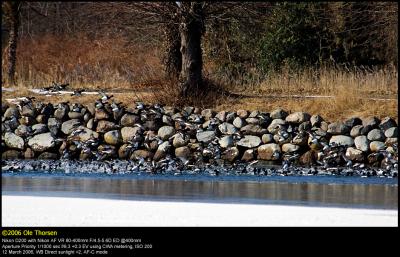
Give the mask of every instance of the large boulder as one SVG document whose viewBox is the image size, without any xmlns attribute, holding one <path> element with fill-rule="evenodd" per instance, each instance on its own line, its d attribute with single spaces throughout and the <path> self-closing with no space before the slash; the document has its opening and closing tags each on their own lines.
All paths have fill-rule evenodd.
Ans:
<svg viewBox="0 0 400 257">
<path fill-rule="evenodd" d="M 121 130 L 121 134 L 123 142 L 126 143 L 133 140 L 135 136 L 142 133 L 142 129 L 138 127 L 123 127 Z"/>
<path fill-rule="evenodd" d="M 277 108 L 279 109 L 276 109 L 270 113 L 270 117 L 273 119 L 285 119 L 288 115 L 288 113 L 282 109 L 281 108 Z"/>
<path fill-rule="evenodd" d="M 19 125 L 15 131 L 15 133 L 17 136 L 24 137 L 28 136 L 32 131 L 31 128 L 25 125 Z"/>
<path fill-rule="evenodd" d="M 96 132 L 83 126 L 81 126 L 76 129 L 81 130 L 81 132 L 76 135 L 79 140 L 80 141 L 85 142 L 89 140 L 90 139 L 97 139 L 99 138 L 99 134 Z"/>
<path fill-rule="evenodd" d="M 258 152 L 258 159 L 265 160 L 278 160 L 280 157 L 281 150 L 279 145 L 274 143 L 269 143 L 271 144 L 266 144 L 259 146 L 257 150 Z"/>
<path fill-rule="evenodd" d="M 137 115 L 129 114 L 127 113 L 122 116 L 120 122 L 121 126 L 127 127 L 132 126 L 133 126 L 140 121 L 140 119 Z"/>
<path fill-rule="evenodd" d="M 222 134 L 231 135 L 237 132 L 237 128 L 235 128 L 235 126 L 229 123 L 225 122 L 221 124 L 218 127 L 220 131 Z"/>
<path fill-rule="evenodd" d="M 171 126 L 165 126 L 161 127 L 158 131 L 158 135 L 160 138 L 160 139 L 164 140 L 168 140 L 169 138 L 175 134 L 175 129 Z"/>
<path fill-rule="evenodd" d="M 191 152 L 189 148 L 190 147 L 184 146 L 180 147 L 179 147 L 175 149 L 175 156 L 178 158 L 189 159 L 189 158 L 191 154 Z"/>
<path fill-rule="evenodd" d="M 66 121 L 62 123 L 61 127 L 61 131 L 65 134 L 68 135 L 72 133 L 78 126 L 82 125 L 82 123 L 77 119 L 73 119 Z"/>
<path fill-rule="evenodd" d="M 267 129 L 269 133 L 274 134 L 276 134 L 280 129 L 281 128 L 286 125 L 286 121 L 285 121 L 281 119 L 274 119 L 268 127 Z"/>
<path fill-rule="evenodd" d="M 380 120 L 376 117 L 367 117 L 362 120 L 362 125 L 365 127 L 371 127 L 372 129 L 377 128 L 378 128 L 378 126 L 380 122 Z"/>
<path fill-rule="evenodd" d="M 347 148 L 347 149 L 345 154 L 347 158 L 353 161 L 356 161 L 361 162 L 365 161 L 365 156 L 363 152 L 363 151 L 354 148 L 352 147 Z"/>
<path fill-rule="evenodd" d="M 178 133 L 174 135 L 173 143 L 172 141 L 174 147 L 176 148 L 185 146 L 189 143 L 189 139 L 186 137 L 185 136 L 185 135 L 181 133 Z"/>
<path fill-rule="evenodd" d="M 101 120 L 97 122 L 96 132 L 103 133 L 113 130 L 117 129 L 118 127 L 115 123 L 110 121 L 105 120 Z"/>
<path fill-rule="evenodd" d="M 354 145 L 354 141 L 352 137 L 341 135 L 336 135 L 332 136 L 329 142 L 330 144 L 333 143 L 337 144 L 338 145 L 350 146 Z"/>
<path fill-rule="evenodd" d="M 373 141 L 371 142 L 370 143 L 370 150 L 373 152 L 377 152 L 385 149 L 386 146 L 384 142 L 378 141 Z"/>
<path fill-rule="evenodd" d="M 239 146 L 247 148 L 253 148 L 259 146 L 261 143 L 261 139 L 257 136 L 256 136 L 247 135 L 243 138 L 239 140 L 241 141 L 237 142 L 237 146 Z"/>
<path fill-rule="evenodd" d="M 215 112 L 211 109 L 205 109 L 201 111 L 201 115 L 203 116 L 205 120 L 208 120 L 212 118 L 215 114 Z"/>
<path fill-rule="evenodd" d="M 228 135 L 223 137 L 219 140 L 219 145 L 223 148 L 227 148 L 233 146 L 234 142 L 232 136 Z"/>
<path fill-rule="evenodd" d="M 57 135 L 58 134 L 62 124 L 58 119 L 52 117 L 48 119 L 47 124 L 49 130 L 53 135 Z"/>
<path fill-rule="evenodd" d="M 362 125 L 357 125 L 353 127 L 352 128 L 350 132 L 350 136 L 355 138 L 356 137 L 362 135 L 363 135 L 362 132 L 364 128 L 364 126 Z"/>
<path fill-rule="evenodd" d="M 300 148 L 300 146 L 298 145 L 293 144 L 289 143 L 285 143 L 287 144 L 283 144 L 282 147 L 282 152 L 289 153 L 298 151 Z"/>
<path fill-rule="evenodd" d="M 10 132 L 6 132 L 4 138 L 6 145 L 10 148 L 21 150 L 25 149 L 24 148 L 24 142 L 23 138 L 20 137 L 15 134 Z"/>
<path fill-rule="evenodd" d="M 287 122 L 292 123 L 298 124 L 302 123 L 306 121 L 309 121 L 311 117 L 310 114 L 303 112 L 296 112 L 287 116 L 285 119 Z"/>
<path fill-rule="evenodd" d="M 241 128 L 246 125 L 246 123 L 242 118 L 238 117 L 236 117 L 233 122 L 233 124 L 235 127 L 240 129 Z"/>
<path fill-rule="evenodd" d="M 244 109 L 240 110 L 239 110 L 236 112 L 237 116 L 243 119 L 246 119 L 247 118 L 249 114 L 247 110 L 242 110 Z"/>
<path fill-rule="evenodd" d="M 261 139 L 263 144 L 267 144 L 273 142 L 274 140 L 273 135 L 271 134 L 263 134 Z"/>
<path fill-rule="evenodd" d="M 203 132 L 198 132 L 196 135 L 196 137 L 199 142 L 208 143 L 214 140 L 214 139 L 216 135 L 215 131 L 201 131 Z"/>
<path fill-rule="evenodd" d="M 28 145 L 35 151 L 37 152 L 41 152 L 46 151 L 54 147 L 56 143 L 55 139 L 50 132 L 46 133 L 36 135 L 33 137 L 28 141 Z"/>
<path fill-rule="evenodd" d="M 384 135 L 388 138 L 397 138 L 398 136 L 398 128 L 396 127 L 392 127 L 386 130 L 385 131 Z"/>
<path fill-rule="evenodd" d="M 350 129 L 344 123 L 340 122 L 335 122 L 328 125 L 328 130 L 327 132 L 333 135 L 344 135 L 348 133 L 349 133 Z"/>
<path fill-rule="evenodd" d="M 374 129 L 370 131 L 367 136 L 368 140 L 373 141 L 383 141 L 385 140 L 385 136 L 383 132 L 379 129 Z"/>
<path fill-rule="evenodd" d="M 118 130 L 112 130 L 114 131 L 109 131 L 104 134 L 104 139 L 107 144 L 113 145 L 117 145 L 122 143 L 122 139 L 121 132 Z"/>
<path fill-rule="evenodd" d="M 2 116 L 6 118 L 6 119 L 10 119 L 14 117 L 18 119 L 20 117 L 20 113 L 18 109 L 15 107 L 9 107 Z"/>
<path fill-rule="evenodd" d="M 362 136 L 358 136 L 354 139 L 354 143 L 357 149 L 362 151 L 364 152 L 368 152 L 369 148 L 369 141 L 365 135 L 360 135 Z"/>
<path fill-rule="evenodd" d="M 244 135 L 248 135 L 261 136 L 264 134 L 268 133 L 267 129 L 260 127 L 262 126 L 252 124 L 248 124 L 240 129 L 240 130 Z"/>
</svg>

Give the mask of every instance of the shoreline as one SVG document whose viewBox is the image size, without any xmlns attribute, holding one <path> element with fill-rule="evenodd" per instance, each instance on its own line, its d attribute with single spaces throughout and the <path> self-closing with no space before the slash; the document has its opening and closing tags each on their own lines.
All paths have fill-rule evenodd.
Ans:
<svg viewBox="0 0 400 257">
<path fill-rule="evenodd" d="M 379 210 L 365 209 L 313 207 L 277 205 L 233 204 L 174 202 L 135 201 L 54 197 L 24 196 L 14 196 L 2 195 L 2 220 L 3 226 L 132 226 L 141 226 L 145 227 L 152 226 L 168 227 L 173 226 L 208 226 L 212 227 L 225 226 L 344 226 L 398 226 L 398 210 Z"/>
</svg>

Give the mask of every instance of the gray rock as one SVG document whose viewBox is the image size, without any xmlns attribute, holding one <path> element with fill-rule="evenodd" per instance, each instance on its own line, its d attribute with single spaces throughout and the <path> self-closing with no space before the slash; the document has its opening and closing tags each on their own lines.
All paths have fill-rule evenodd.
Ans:
<svg viewBox="0 0 400 257">
<path fill-rule="evenodd" d="M 268 133 L 268 130 L 264 128 L 260 127 L 262 126 L 252 124 L 248 124 L 240 129 L 241 132 L 245 135 L 249 135 L 262 136 L 264 134 Z"/>
<path fill-rule="evenodd" d="M 320 126 L 321 122 L 325 120 L 319 115 L 312 115 L 310 119 L 311 125 L 312 126 L 314 127 L 315 125 L 316 127 Z"/>
<path fill-rule="evenodd" d="M 32 129 L 35 134 L 39 134 L 44 133 L 48 131 L 47 125 L 45 124 L 36 124 L 32 126 Z"/>
<path fill-rule="evenodd" d="M 227 148 L 233 146 L 234 142 L 232 136 L 229 135 L 227 136 L 222 137 L 219 141 L 219 145 L 223 148 Z"/>
<path fill-rule="evenodd" d="M 259 146 L 257 150 L 258 154 L 258 159 L 265 160 L 277 160 L 280 158 L 281 150 L 279 145 L 274 143 L 269 143 L 271 144 L 266 144 Z"/>
<path fill-rule="evenodd" d="M 158 146 L 158 150 L 160 151 L 167 152 L 171 149 L 171 143 L 170 145 L 169 141 L 166 141 L 162 143 Z"/>
<path fill-rule="evenodd" d="M 312 126 L 311 127 L 311 123 L 310 121 L 306 121 L 302 123 L 301 123 L 298 128 L 299 131 L 308 131 L 310 130 Z"/>
<path fill-rule="evenodd" d="M 282 119 L 282 120 L 286 118 L 288 115 L 288 113 L 282 109 L 280 108 L 279 108 L 275 110 L 270 113 L 270 117 L 273 119 Z"/>
<path fill-rule="evenodd" d="M 285 120 L 290 123 L 293 123 L 298 124 L 302 123 L 306 121 L 309 121 L 311 116 L 310 115 L 310 114 L 303 112 L 296 112 L 287 116 Z"/>
<path fill-rule="evenodd" d="M 358 136 L 354 139 L 354 143 L 357 149 L 362 151 L 364 152 L 368 152 L 369 148 L 369 141 L 365 135 L 360 135 L 362 136 Z"/>
<path fill-rule="evenodd" d="M 18 136 L 22 137 L 26 137 L 32 132 L 31 128 L 25 125 L 19 125 L 15 131 L 15 134 Z"/>
<path fill-rule="evenodd" d="M 188 137 L 185 137 L 185 135 L 181 133 L 178 133 L 174 135 L 173 144 L 174 147 L 176 148 L 186 146 L 189 142 L 189 141 Z"/>
<path fill-rule="evenodd" d="M 225 122 L 226 118 L 226 112 L 224 111 L 222 111 L 218 113 L 217 114 L 215 117 L 216 118 L 222 122 Z"/>
<path fill-rule="evenodd" d="M 385 136 L 383 132 L 379 129 L 374 129 L 370 131 L 367 136 L 368 140 L 373 141 L 383 141 L 385 140 Z"/>
<path fill-rule="evenodd" d="M 49 118 L 47 124 L 49 130 L 53 135 L 57 135 L 58 134 L 62 124 L 58 119 L 54 118 Z"/>
<path fill-rule="evenodd" d="M 68 115 L 69 118 L 72 119 L 79 119 L 83 118 L 84 114 L 80 112 L 69 112 Z"/>
<path fill-rule="evenodd" d="M 89 129 L 93 130 L 95 126 L 94 121 L 94 120 L 92 117 L 91 120 L 90 118 L 86 124 L 86 127 Z"/>
<path fill-rule="evenodd" d="M 386 146 L 384 145 L 386 144 L 380 141 L 372 141 L 370 144 L 370 150 L 373 152 L 377 152 L 381 150 L 384 150 Z"/>
<path fill-rule="evenodd" d="M 86 105 L 86 107 L 90 114 L 94 116 L 95 114 L 96 106 L 95 108 L 95 103 L 90 103 Z"/>
<path fill-rule="evenodd" d="M 320 125 L 320 128 L 325 131 L 329 130 L 328 129 L 328 125 L 330 124 L 326 123 L 328 122 L 322 121 Z"/>
<path fill-rule="evenodd" d="M 259 114 L 260 116 L 260 112 L 256 110 L 255 110 L 251 112 L 248 117 L 251 118 L 256 118 Z"/>
<path fill-rule="evenodd" d="M 387 129 L 384 134 L 387 138 L 397 138 L 398 136 L 398 128 L 396 127 L 392 127 L 388 129 Z"/>
<path fill-rule="evenodd" d="M 20 116 L 19 110 L 15 107 L 9 107 L 5 112 L 3 116 L 7 119 L 12 119 L 10 118 L 14 117 L 18 119 Z"/>
<path fill-rule="evenodd" d="M 268 127 L 267 130 L 272 134 L 276 134 L 280 129 L 286 125 L 286 121 L 285 121 L 281 119 L 274 119 Z"/>
<path fill-rule="evenodd" d="M 353 138 L 349 137 L 350 136 L 339 135 L 335 135 L 333 136 L 332 136 L 329 142 L 330 143 L 334 143 L 338 145 L 351 146 L 355 143 L 354 142 Z"/>
<path fill-rule="evenodd" d="M 144 122 L 143 127 L 146 129 L 144 130 L 148 130 L 157 131 L 158 130 L 161 124 L 160 124 L 155 120 L 148 120 Z"/>
<path fill-rule="evenodd" d="M 6 145 L 10 148 L 21 150 L 25 149 L 24 148 L 24 142 L 23 138 L 20 137 L 15 134 L 10 132 L 6 132 L 4 138 Z"/>
<path fill-rule="evenodd" d="M 333 135 L 343 135 L 348 134 L 350 130 L 349 127 L 348 127 L 341 122 L 335 122 L 328 125 L 328 130 L 327 132 Z"/>
<path fill-rule="evenodd" d="M 238 110 L 236 113 L 238 117 L 243 118 L 241 119 L 245 119 L 247 118 L 249 114 L 247 110 Z"/>
<path fill-rule="evenodd" d="M 397 127 L 397 123 L 393 119 L 389 117 L 384 117 L 386 118 L 382 119 L 381 124 L 380 122 L 379 128 L 384 131 L 385 131 L 390 128 L 395 127 Z"/>
<path fill-rule="evenodd" d="M 245 121 L 249 124 L 255 124 L 255 125 L 259 124 L 259 119 L 250 117 L 248 118 L 246 118 Z"/>
<path fill-rule="evenodd" d="M 128 148 L 129 144 L 124 144 L 120 146 L 118 150 L 118 157 L 121 159 L 126 159 L 128 158 L 130 153 L 131 153 L 131 148 Z"/>
<path fill-rule="evenodd" d="M 242 161 L 249 162 L 253 160 L 254 160 L 255 156 L 255 150 L 253 149 L 247 149 L 243 154 L 242 158 L 241 159 Z"/>
<path fill-rule="evenodd" d="M 201 131 L 203 132 L 198 132 L 196 135 L 197 140 L 200 142 L 208 143 L 212 141 L 213 139 L 214 141 L 215 135 L 216 137 L 215 131 Z"/>
<path fill-rule="evenodd" d="M 369 126 L 373 127 L 372 128 L 372 129 L 374 128 L 378 128 L 378 126 L 380 122 L 380 120 L 376 117 L 367 117 L 362 120 L 362 124 L 364 127 Z"/>
<path fill-rule="evenodd" d="M 55 140 L 55 139 L 51 134 L 50 132 L 46 133 L 36 135 L 29 140 L 28 143 L 29 147 L 31 147 L 34 151 L 38 152 L 42 152 L 50 149 L 54 147 L 56 143 Z"/>
<path fill-rule="evenodd" d="M 282 147 L 282 152 L 289 153 L 298 151 L 300 148 L 300 146 L 298 145 L 293 144 L 289 143 L 285 143 L 287 144 L 283 144 Z"/>
<path fill-rule="evenodd" d="M 158 131 L 158 135 L 160 138 L 160 139 L 164 140 L 168 140 L 169 138 L 175 134 L 175 129 L 171 126 L 165 126 L 161 127 Z"/>
<path fill-rule="evenodd" d="M 261 139 L 257 136 L 251 136 L 247 135 L 243 138 L 239 140 L 241 141 L 237 142 L 237 146 L 239 146 L 247 148 L 253 148 L 259 146 L 261 143 Z"/>
<path fill-rule="evenodd" d="M 123 127 L 121 130 L 121 136 L 124 143 L 126 143 L 134 140 L 135 136 L 143 134 L 142 133 L 142 129 L 138 127 Z"/>
<path fill-rule="evenodd" d="M 212 118 L 213 116 L 214 118 L 215 112 L 211 109 L 206 109 L 202 111 L 201 114 L 205 119 L 206 120 L 208 120 Z"/>
<path fill-rule="evenodd" d="M 261 139 L 263 144 L 267 144 L 272 142 L 274 141 L 273 136 L 272 134 L 264 134 Z"/>
<path fill-rule="evenodd" d="M 231 147 L 224 151 L 222 155 L 222 159 L 227 161 L 232 162 L 236 160 L 239 156 L 239 151 L 237 147 Z"/>
<path fill-rule="evenodd" d="M 353 117 L 349 119 L 344 122 L 344 126 L 345 125 L 350 128 L 354 128 L 353 127 L 358 125 L 362 125 L 362 120 L 360 118 L 356 117 Z"/>
<path fill-rule="evenodd" d="M 39 114 L 38 116 L 37 114 L 35 121 L 36 119 L 37 123 L 43 123 L 43 124 L 47 123 L 48 116 L 47 118 L 45 115 Z"/>
<path fill-rule="evenodd" d="M 355 138 L 356 137 L 362 135 L 362 133 L 361 133 L 364 127 L 361 125 L 357 125 L 353 127 L 350 132 L 350 136 Z"/>
<path fill-rule="evenodd" d="M 191 152 L 189 148 L 190 147 L 184 146 L 180 147 L 179 147 L 175 149 L 175 156 L 178 158 L 189 159 L 189 158 L 191 154 Z"/>
<path fill-rule="evenodd" d="M 97 124 L 96 131 L 96 132 L 103 133 L 113 130 L 117 129 L 118 127 L 115 123 L 110 121 L 104 120 L 99 120 Z"/>
<path fill-rule="evenodd" d="M 138 123 L 140 119 L 139 118 L 137 115 L 129 114 L 127 113 L 122 116 L 120 122 L 121 126 L 126 127 L 133 126 L 137 123 Z"/>
<path fill-rule="evenodd" d="M 104 134 L 104 141 L 108 144 L 113 145 L 117 145 L 122 143 L 122 139 L 121 132 L 118 130 L 112 130 L 114 131 L 109 131 Z"/>
<path fill-rule="evenodd" d="M 241 128 L 246 125 L 246 124 L 242 118 L 238 117 L 236 117 L 233 122 L 233 124 L 235 127 L 240 129 Z"/>
<path fill-rule="evenodd" d="M 360 135 L 367 135 L 372 129 L 377 128 L 377 126 L 367 125 L 366 126 L 362 126 L 364 127 L 362 128 L 360 133 L 362 134 Z"/>
<path fill-rule="evenodd" d="M 54 111 L 54 117 L 58 119 L 59 120 L 63 120 L 66 116 L 69 111 L 69 106 L 65 104 L 61 104 L 57 106 L 59 107 Z"/>
<path fill-rule="evenodd" d="M 235 126 L 229 123 L 225 122 L 221 124 L 218 127 L 221 133 L 227 135 L 231 135 L 237 132 L 238 131 L 236 127 L 235 129 Z"/>
<path fill-rule="evenodd" d="M 72 133 L 78 126 L 82 125 L 82 123 L 77 119 L 73 119 L 66 121 L 62 123 L 61 127 L 61 131 L 65 134 L 68 135 Z"/>
<path fill-rule="evenodd" d="M 356 149 L 352 147 L 348 147 L 350 148 L 347 148 L 345 155 L 347 158 L 353 161 L 356 161 L 361 162 L 365 161 L 365 156 L 363 152 L 363 151 Z"/>
</svg>

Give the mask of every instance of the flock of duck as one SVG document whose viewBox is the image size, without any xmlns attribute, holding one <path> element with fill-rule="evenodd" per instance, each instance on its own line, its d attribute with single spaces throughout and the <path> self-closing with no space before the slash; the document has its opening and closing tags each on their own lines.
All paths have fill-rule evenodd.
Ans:
<svg viewBox="0 0 400 257">
<path fill-rule="evenodd" d="M 2 170 L 10 172 L 22 170 L 51 172 L 62 171 L 66 173 L 79 172 L 118 174 L 132 173 L 171 174 L 175 175 L 204 173 L 217 176 L 222 174 L 279 175 L 346 175 L 397 177 L 398 171 L 397 123 L 389 117 L 380 120 L 375 117 L 369 117 L 364 119 L 354 118 L 341 122 L 328 123 L 318 115 L 310 115 L 304 112 L 288 113 L 280 108 L 270 113 L 255 111 L 240 110 L 236 112 L 222 111 L 217 113 L 210 109 L 201 110 L 194 107 L 176 108 L 159 104 L 149 105 L 139 102 L 127 107 L 114 101 L 112 96 L 99 91 L 99 99 L 94 103 L 86 105 L 67 102 L 56 104 L 36 102 L 33 97 L 26 97 L 12 105 L 2 105 Z"/>
</svg>

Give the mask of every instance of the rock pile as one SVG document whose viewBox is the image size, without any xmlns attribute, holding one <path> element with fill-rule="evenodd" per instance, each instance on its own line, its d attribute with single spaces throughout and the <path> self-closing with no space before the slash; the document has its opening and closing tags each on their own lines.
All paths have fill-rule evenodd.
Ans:
<svg viewBox="0 0 400 257">
<path fill-rule="evenodd" d="M 279 108 L 269 113 L 265 112 L 241 110 L 234 112 L 222 111 L 217 113 L 210 109 L 201 110 L 193 107 L 178 109 L 170 106 L 152 105 L 137 103 L 125 107 L 113 101 L 109 96 L 103 94 L 96 102 L 85 106 L 77 103 L 71 104 L 66 102 L 55 105 L 48 103 L 35 102 L 28 98 L 13 106 L 2 105 L 2 159 L 71 159 L 103 161 L 108 160 L 136 160 L 161 162 L 168 158 L 178 160 L 187 165 L 230 163 L 245 163 L 260 160 L 273 164 L 282 164 L 284 168 L 293 165 L 313 165 L 325 167 L 357 167 L 364 165 L 382 168 L 386 170 L 397 169 L 398 153 L 397 143 L 398 129 L 395 120 L 389 117 L 379 120 L 376 116 L 363 119 L 355 117 L 343 122 L 326 122 L 322 117 L 302 112 L 289 113 Z"/>
</svg>

